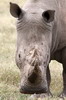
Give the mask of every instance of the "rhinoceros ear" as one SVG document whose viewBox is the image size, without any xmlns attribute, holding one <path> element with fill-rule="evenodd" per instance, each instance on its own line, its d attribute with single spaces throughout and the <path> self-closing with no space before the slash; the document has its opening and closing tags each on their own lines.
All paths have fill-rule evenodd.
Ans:
<svg viewBox="0 0 66 100">
<path fill-rule="evenodd" d="M 54 20 L 55 10 L 48 10 L 44 12 L 43 11 L 42 15 L 45 21 L 48 23 L 52 22 Z"/>
<path fill-rule="evenodd" d="M 22 10 L 21 9 L 17 4 L 13 3 L 10 2 L 10 12 L 13 17 L 19 18 L 20 14 L 21 16 Z"/>
</svg>

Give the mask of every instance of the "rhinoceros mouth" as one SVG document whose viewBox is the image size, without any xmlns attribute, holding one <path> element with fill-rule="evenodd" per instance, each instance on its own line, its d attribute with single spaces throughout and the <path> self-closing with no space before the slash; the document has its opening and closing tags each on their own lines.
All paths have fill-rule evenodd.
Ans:
<svg viewBox="0 0 66 100">
<path fill-rule="evenodd" d="M 20 93 L 28 94 L 32 94 L 37 93 L 35 94 L 47 93 L 48 89 L 46 87 L 44 88 L 40 88 L 28 87 L 23 87 L 20 89 Z"/>
</svg>

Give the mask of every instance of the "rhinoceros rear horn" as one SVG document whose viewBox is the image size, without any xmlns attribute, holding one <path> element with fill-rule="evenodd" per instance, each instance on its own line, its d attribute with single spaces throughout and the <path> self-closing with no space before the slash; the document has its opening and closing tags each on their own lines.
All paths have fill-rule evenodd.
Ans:
<svg viewBox="0 0 66 100">
<path fill-rule="evenodd" d="M 53 21 L 54 20 L 55 10 L 46 10 L 48 11 L 44 11 L 42 14 L 43 17 L 45 21 L 49 23 Z"/>
<path fill-rule="evenodd" d="M 21 14 L 23 14 L 22 10 L 17 4 L 13 3 L 10 2 L 10 12 L 13 17 L 19 18 Z"/>
</svg>

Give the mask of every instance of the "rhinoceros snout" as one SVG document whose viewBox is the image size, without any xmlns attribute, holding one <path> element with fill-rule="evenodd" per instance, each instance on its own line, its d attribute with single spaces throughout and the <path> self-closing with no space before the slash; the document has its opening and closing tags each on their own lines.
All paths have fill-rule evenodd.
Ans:
<svg viewBox="0 0 66 100">
<path fill-rule="evenodd" d="M 25 77 L 24 76 L 25 79 L 22 78 L 20 89 L 21 94 L 22 93 L 30 94 L 37 93 L 35 94 L 43 93 L 47 93 L 48 89 L 47 83 L 44 77 L 43 78 L 44 74 L 43 76 L 42 73 L 43 68 L 40 66 L 36 66 L 38 65 L 34 66 L 29 65 L 24 67 L 29 67 L 29 69 Z M 41 69 L 42 69 L 42 70 L 41 71 Z"/>
<path fill-rule="evenodd" d="M 47 61 L 45 60 L 43 55 L 42 54 L 41 50 L 36 48 L 33 48 L 33 49 L 26 51 L 25 55 L 24 59 L 25 58 L 23 63 L 24 63 L 22 67 L 20 68 L 22 68 L 21 71 L 21 77 L 20 92 L 23 93 L 29 94 L 38 93 L 36 94 L 42 93 L 46 93 L 48 89 L 48 87 L 46 77 L 46 70 L 45 63 L 43 63 Z M 21 60 L 22 62 L 22 59 Z"/>
</svg>

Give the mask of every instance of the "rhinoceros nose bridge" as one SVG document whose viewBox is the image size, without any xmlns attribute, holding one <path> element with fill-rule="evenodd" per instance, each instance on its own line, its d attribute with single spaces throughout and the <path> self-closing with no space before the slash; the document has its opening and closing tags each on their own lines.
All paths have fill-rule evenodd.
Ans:
<svg viewBox="0 0 66 100">
<path fill-rule="evenodd" d="M 31 55 L 32 55 L 31 62 L 29 63 L 33 66 L 38 66 L 39 62 L 39 55 L 40 55 L 38 50 L 36 49 L 34 49 Z"/>
<path fill-rule="evenodd" d="M 35 46 L 29 50 L 28 51 L 27 56 L 26 54 L 26 59 L 31 66 L 34 66 L 39 64 L 40 60 L 41 52 L 39 50 L 38 46 Z"/>
<path fill-rule="evenodd" d="M 27 77 L 29 82 L 33 84 L 38 82 L 38 80 L 41 74 L 40 63 L 39 54 L 40 56 L 39 50 L 37 48 L 33 48 L 32 51 L 31 49 L 27 57 L 28 60 L 27 60 L 30 66 L 31 66 L 29 70 L 28 71 L 28 77 Z"/>
</svg>

